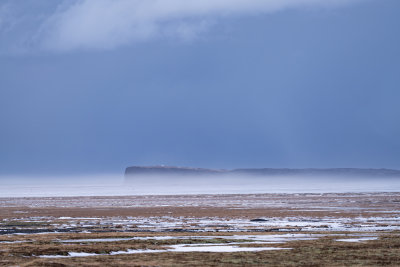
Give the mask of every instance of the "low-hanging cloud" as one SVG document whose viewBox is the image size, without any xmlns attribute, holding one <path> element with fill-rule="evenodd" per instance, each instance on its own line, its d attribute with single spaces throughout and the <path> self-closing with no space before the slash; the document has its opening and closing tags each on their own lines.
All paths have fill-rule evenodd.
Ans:
<svg viewBox="0 0 400 267">
<path fill-rule="evenodd" d="M 65 51 L 79 49 L 111 49 L 134 42 L 163 37 L 175 38 L 192 40 L 208 29 L 219 20 L 231 16 L 253 15 L 274 12 L 291 8 L 316 7 L 332 7 L 349 4 L 360 0 L 83 0 L 67 1 L 63 0 L 55 11 L 43 20 L 39 31 L 35 33 L 34 39 L 40 46 L 50 50 Z"/>
</svg>

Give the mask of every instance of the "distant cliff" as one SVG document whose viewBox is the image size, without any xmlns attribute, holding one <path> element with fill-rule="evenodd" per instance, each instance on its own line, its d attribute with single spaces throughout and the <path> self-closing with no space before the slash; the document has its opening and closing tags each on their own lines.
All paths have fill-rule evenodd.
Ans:
<svg viewBox="0 0 400 267">
<path fill-rule="evenodd" d="M 291 177 L 343 177 L 341 178 L 352 177 L 377 178 L 382 177 L 389 178 L 391 177 L 396 178 L 400 178 L 400 170 L 384 169 L 372 169 L 350 168 L 340 168 L 318 169 L 311 168 L 303 169 L 268 168 L 254 168 L 244 169 L 222 170 L 197 168 L 166 166 L 134 166 L 126 168 L 125 177 L 146 176 L 159 176 L 157 177 L 166 176 L 249 176 L 270 177 L 274 176 Z"/>
<path fill-rule="evenodd" d="M 198 168 L 181 167 L 167 166 L 134 166 L 126 168 L 125 172 L 125 176 L 138 175 L 195 175 L 216 175 L 221 174 L 227 172 L 224 170 L 217 170 Z"/>
</svg>

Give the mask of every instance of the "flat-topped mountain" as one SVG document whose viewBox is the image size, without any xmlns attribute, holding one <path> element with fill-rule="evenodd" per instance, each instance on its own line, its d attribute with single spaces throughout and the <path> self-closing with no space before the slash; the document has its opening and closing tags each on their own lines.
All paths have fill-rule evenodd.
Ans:
<svg viewBox="0 0 400 267">
<path fill-rule="evenodd" d="M 182 167 L 166 166 L 134 166 L 126 168 L 125 173 L 126 176 L 133 175 L 206 175 L 219 174 L 226 173 L 226 170 L 218 170 L 199 168 Z"/>
<path fill-rule="evenodd" d="M 321 169 L 313 168 L 299 169 L 277 168 L 258 168 L 240 169 L 226 170 L 184 167 L 166 166 L 134 166 L 126 168 L 125 177 L 146 176 L 240 176 L 256 176 L 265 177 L 267 176 L 304 177 L 358 177 L 372 178 L 387 177 L 400 178 L 400 170 L 386 169 L 373 169 L 351 168 L 333 168 Z"/>
</svg>

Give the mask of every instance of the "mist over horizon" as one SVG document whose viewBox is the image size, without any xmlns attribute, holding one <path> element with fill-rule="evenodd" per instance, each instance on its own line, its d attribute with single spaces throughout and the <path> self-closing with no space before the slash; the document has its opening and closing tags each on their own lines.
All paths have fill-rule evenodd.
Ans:
<svg viewBox="0 0 400 267">
<path fill-rule="evenodd" d="M 199 167 L 215 169 L 256 168 L 375 168 L 400 169 L 399 85 L 400 81 L 400 36 L 394 33 L 394 26 L 399 24 L 400 1 L 316 0 L 286 1 L 193 1 L 186 3 L 175 0 L 156 1 L 140 5 L 141 1 L 105 0 L 57 1 L 28 0 L 23 4 L 10 0 L 0 2 L 0 176 L 55 177 L 106 175 L 122 175 L 127 166 L 136 165 L 143 166 L 162 165 Z"/>
<path fill-rule="evenodd" d="M 249 266 L 400 266 L 400 33 L 400 0 L 22 0 L 0 0 L 0 266 Z"/>
<path fill-rule="evenodd" d="M 51 180 L 55 179 L 59 180 L 64 179 L 79 179 L 82 177 L 97 177 L 101 180 L 105 177 L 116 177 L 120 176 L 124 178 L 126 169 L 132 165 L 128 165 L 118 171 L 111 172 L 107 171 L 99 172 L 101 171 L 79 171 L 71 169 L 67 171 L 47 171 L 7 172 L 0 172 L 0 180 L 11 179 L 20 179 L 18 180 L 29 178 L 27 179 Z M 365 167 L 367 168 L 351 167 L 321 167 L 317 168 L 313 167 L 298 167 L 294 168 L 286 167 L 240 167 L 228 168 L 216 167 L 192 166 L 155 164 L 156 165 L 134 165 L 147 168 L 158 167 L 186 168 L 216 170 L 222 170 L 226 171 L 233 170 L 260 169 L 283 170 L 318 170 L 341 169 L 348 169 L 371 170 L 379 170 L 400 171 L 400 169 L 390 168 L 373 168 Z"/>
<path fill-rule="evenodd" d="M 62 197 L 85 196 L 117 196 L 140 195 L 171 195 L 194 194 L 253 194 L 276 193 L 280 194 L 307 193 L 321 194 L 325 193 L 396 192 L 400 191 L 400 171 L 381 169 L 288 169 L 268 169 L 218 170 L 153 166 L 154 167 L 133 167 L 136 171 L 128 171 L 123 174 L 50 175 L 22 176 L 0 176 L 1 183 L 0 192 L 0 197 Z"/>
<path fill-rule="evenodd" d="M 322 178 L 305 176 L 304 177 L 282 176 L 261 177 L 249 176 L 232 176 L 218 177 L 212 176 L 199 178 L 198 176 L 183 176 L 179 177 L 173 176 L 166 177 L 154 176 L 140 176 L 133 179 L 127 180 L 121 175 L 88 175 L 84 176 L 15 177 L 1 177 L 0 197 L 4 198 L 11 197 L 62 197 L 85 196 L 116 196 L 139 195 L 171 195 L 194 194 L 252 194 L 275 193 L 291 194 L 296 193 L 315 193 L 319 194 L 326 193 L 399 192 L 400 188 L 400 179 L 390 178 L 375 179 L 358 177 L 332 178 L 326 177 Z"/>
</svg>

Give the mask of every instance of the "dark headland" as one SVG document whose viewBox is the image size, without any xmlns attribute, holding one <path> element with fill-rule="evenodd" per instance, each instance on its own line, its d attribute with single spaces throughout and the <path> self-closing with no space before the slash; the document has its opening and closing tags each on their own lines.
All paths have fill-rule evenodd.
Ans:
<svg viewBox="0 0 400 267">
<path fill-rule="evenodd" d="M 299 169 L 279 168 L 259 168 L 237 169 L 228 170 L 222 169 L 193 168 L 187 167 L 163 166 L 132 166 L 125 169 L 125 177 L 130 178 L 148 176 L 155 176 L 159 177 L 168 176 L 225 176 L 246 177 L 250 176 L 263 177 L 274 177 L 278 176 L 287 177 L 313 177 L 350 178 L 354 177 L 367 178 L 400 178 L 400 170 L 386 169 L 374 169 L 352 168 L 328 168 L 324 169 L 312 168 Z"/>
</svg>

